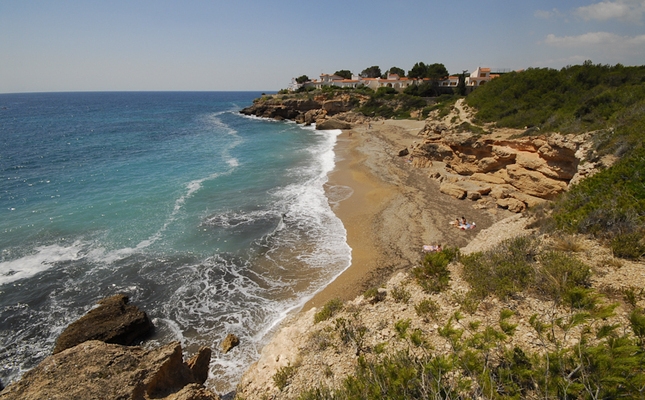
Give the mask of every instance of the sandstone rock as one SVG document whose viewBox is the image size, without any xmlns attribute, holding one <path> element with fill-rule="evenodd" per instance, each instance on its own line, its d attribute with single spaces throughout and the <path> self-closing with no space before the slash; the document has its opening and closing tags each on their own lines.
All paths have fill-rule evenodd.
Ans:
<svg viewBox="0 0 645 400">
<path fill-rule="evenodd" d="M 338 100 L 327 100 L 322 105 L 322 109 L 326 111 L 329 116 L 349 111 L 354 107 L 349 102 Z"/>
<path fill-rule="evenodd" d="M 220 346 L 222 352 L 226 354 L 230 350 L 238 345 L 239 345 L 240 341 L 238 337 L 236 335 L 232 334 L 228 334 L 222 342 Z"/>
<path fill-rule="evenodd" d="M 136 306 L 127 304 L 129 299 L 126 295 L 120 294 L 98 301 L 99 306 L 68 326 L 58 338 L 53 353 L 55 354 L 88 340 L 98 340 L 108 343 L 127 345 L 133 344 L 136 340 L 149 334 L 154 328 L 146 313 L 140 310 Z"/>
<path fill-rule="evenodd" d="M 502 184 L 506 183 L 504 179 L 501 178 L 494 175 L 487 174 L 481 173 L 475 173 L 469 177 L 471 178 L 471 179 L 483 182 L 485 182 L 493 184 Z"/>
<path fill-rule="evenodd" d="M 479 192 L 475 191 L 468 191 L 466 196 L 469 200 L 473 200 L 473 201 L 481 199 L 482 195 Z"/>
<path fill-rule="evenodd" d="M 316 130 L 325 130 L 346 129 L 351 129 L 351 125 L 349 123 L 335 119 L 331 118 L 332 119 L 326 119 L 322 121 L 316 121 Z"/>
<path fill-rule="evenodd" d="M 551 199 L 566 190 L 568 183 L 547 177 L 541 173 L 536 171 L 528 170 L 516 164 L 507 166 L 506 170 L 511 181 L 509 183 L 519 190 L 530 195 L 546 199 Z"/>
<path fill-rule="evenodd" d="M 490 196 L 496 199 L 503 199 L 509 197 L 510 190 L 507 188 L 503 186 L 498 185 L 498 186 L 493 187 L 490 193 L 489 194 Z"/>
<path fill-rule="evenodd" d="M 143 400 L 153 398 L 171 400 L 215 400 L 220 398 L 199 384 L 190 368 L 183 362 L 181 346 L 177 342 L 155 349 L 147 350 L 137 346 L 124 346 L 95 341 L 88 341 L 48 357 L 33 369 L 24 374 L 20 380 L 8 386 L 0 395 L 3 400 L 78 399 L 126 399 Z M 197 371 L 202 376 L 204 371 Z"/>
<path fill-rule="evenodd" d="M 526 209 L 526 205 L 521 201 L 514 198 L 508 198 L 498 199 L 496 203 L 499 207 L 508 209 L 510 211 L 518 213 L 523 211 Z"/>
<path fill-rule="evenodd" d="M 303 123 L 306 125 L 310 125 L 314 123 L 315 123 L 316 119 L 318 119 L 320 115 L 320 110 L 310 110 L 304 113 L 304 119 Z"/>
<path fill-rule="evenodd" d="M 455 184 L 447 182 L 443 182 L 440 186 L 440 192 L 454 197 L 458 199 L 461 199 L 465 198 L 467 193 L 465 189 L 462 188 Z"/>
<path fill-rule="evenodd" d="M 493 157 L 486 157 L 481 159 L 477 163 L 477 172 L 481 173 L 485 173 L 497 170 L 503 167 L 509 163 Z"/>
<path fill-rule="evenodd" d="M 530 208 L 544 203 L 548 200 L 543 199 L 533 196 L 520 192 L 514 191 L 516 192 L 511 192 L 508 197 L 512 197 L 525 203 L 527 207 L 528 207 Z"/>
</svg>

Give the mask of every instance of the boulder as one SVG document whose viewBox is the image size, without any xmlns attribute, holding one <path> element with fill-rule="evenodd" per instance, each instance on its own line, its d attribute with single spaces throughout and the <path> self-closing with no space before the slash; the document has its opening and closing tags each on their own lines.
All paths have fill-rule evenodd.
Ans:
<svg viewBox="0 0 645 400">
<path fill-rule="evenodd" d="M 521 201 L 514 198 L 507 198 L 499 199 L 495 202 L 499 207 L 508 209 L 510 211 L 518 213 L 524 211 L 526 208 L 526 204 Z"/>
<path fill-rule="evenodd" d="M 458 199 L 463 199 L 466 197 L 467 191 L 463 188 L 453 183 L 443 182 L 440 186 L 440 192 L 449 195 Z"/>
<path fill-rule="evenodd" d="M 406 148 L 403 149 L 398 152 L 398 156 L 401 157 L 405 156 L 409 154 L 409 150 Z"/>
<path fill-rule="evenodd" d="M 206 389 L 198 381 L 208 373 L 208 362 L 200 362 L 199 371 L 193 371 L 183 360 L 180 343 L 174 342 L 162 347 L 150 350 L 137 346 L 124 346 L 91 340 L 48 357 L 37 366 L 24 374 L 20 380 L 8 386 L 0 396 L 4 400 L 69 399 L 126 399 L 141 400 L 150 399 L 183 400 L 215 400 L 219 398 L 216 394 Z"/>
<path fill-rule="evenodd" d="M 232 334 L 228 334 L 222 342 L 220 346 L 221 350 L 225 354 L 233 348 L 239 345 L 240 341 L 238 337 L 236 335 Z"/>
<path fill-rule="evenodd" d="M 53 353 L 55 354 L 89 340 L 98 340 L 108 343 L 127 345 L 133 344 L 137 340 L 151 333 L 154 327 L 147 314 L 134 305 L 128 304 L 128 295 L 118 294 L 99 301 L 99 306 L 91 310 L 83 317 L 69 325 L 57 339 Z"/>
<path fill-rule="evenodd" d="M 482 197 L 481 193 L 480 193 L 477 191 L 468 191 L 466 197 L 470 200 L 476 201 L 477 200 L 481 199 Z"/>
<path fill-rule="evenodd" d="M 330 119 L 320 120 L 316 121 L 316 130 L 322 130 L 351 129 L 351 125 L 349 123 L 335 119 L 331 118 Z"/>
</svg>

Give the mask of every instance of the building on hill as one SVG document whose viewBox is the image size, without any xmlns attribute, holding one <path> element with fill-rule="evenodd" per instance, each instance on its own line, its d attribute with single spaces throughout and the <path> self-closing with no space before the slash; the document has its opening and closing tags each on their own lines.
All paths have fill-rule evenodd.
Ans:
<svg viewBox="0 0 645 400">
<path fill-rule="evenodd" d="M 396 74 L 388 74 L 387 78 L 366 78 L 356 75 L 352 75 L 351 79 L 332 74 L 321 74 L 319 80 L 311 80 L 300 84 L 296 82 L 296 78 L 293 78 L 287 89 L 294 92 L 302 87 L 320 89 L 325 86 L 334 86 L 342 88 L 357 88 L 363 86 L 368 87 L 375 91 L 382 87 L 394 88 L 398 92 L 403 92 L 407 87 L 430 81 L 430 78 L 414 79 L 400 76 Z M 478 87 L 499 76 L 499 74 L 491 74 L 491 69 L 479 67 L 466 78 L 466 87 Z M 437 82 L 437 85 L 443 90 L 458 87 L 459 75 L 451 75 Z"/>
<path fill-rule="evenodd" d="M 499 74 L 491 74 L 491 68 L 486 68 L 479 67 L 469 75 L 471 76 L 466 77 L 466 86 L 477 87 L 483 85 L 493 79 L 499 77 Z"/>
</svg>

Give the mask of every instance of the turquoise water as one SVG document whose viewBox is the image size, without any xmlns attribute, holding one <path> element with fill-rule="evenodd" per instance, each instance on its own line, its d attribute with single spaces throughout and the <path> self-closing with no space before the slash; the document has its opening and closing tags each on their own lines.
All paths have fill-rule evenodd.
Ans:
<svg viewBox="0 0 645 400">
<path fill-rule="evenodd" d="M 232 389 L 243 370 L 254 361 L 272 329 L 289 312 L 297 308 L 349 265 L 350 253 L 342 223 L 333 214 L 323 187 L 334 164 L 333 148 L 339 131 L 317 131 L 291 124 L 241 116 L 238 112 L 261 93 L 241 92 L 147 93 L 65 93 L 0 95 L 0 360 L 0 380 L 10 382 L 50 354 L 57 336 L 68 324 L 88 311 L 98 299 L 117 293 L 127 293 L 135 304 L 146 310 L 157 327 L 151 345 L 179 339 L 190 356 L 203 344 L 215 348 L 229 332 L 238 335 L 243 343 L 227 355 L 214 352 L 208 384 L 221 392 Z"/>
</svg>

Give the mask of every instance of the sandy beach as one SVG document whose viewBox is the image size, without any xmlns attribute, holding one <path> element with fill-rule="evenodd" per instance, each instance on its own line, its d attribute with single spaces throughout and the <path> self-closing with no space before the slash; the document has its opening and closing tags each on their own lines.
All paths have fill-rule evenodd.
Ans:
<svg viewBox="0 0 645 400">
<path fill-rule="evenodd" d="M 352 263 L 348 269 L 306 304 L 303 311 L 320 306 L 334 298 L 350 300 L 372 287 L 381 285 L 394 273 L 418 263 L 422 255 L 421 249 L 424 244 L 441 244 L 445 246 L 464 247 L 481 230 L 510 215 L 507 211 L 495 209 L 478 209 L 473 207 L 475 202 L 468 200 L 458 200 L 439 192 L 439 183 L 429 177 L 433 167 L 425 168 L 414 168 L 405 157 L 398 157 L 399 150 L 407 147 L 420 138 L 416 135 L 423 127 L 425 121 L 403 120 L 385 120 L 359 126 L 340 134 L 336 147 L 336 168 L 330 175 L 326 190 L 347 192 L 349 187 L 354 191 L 349 197 L 332 205 L 333 209 L 342 221 L 347 231 L 348 243 L 352 250 Z M 449 223 L 461 215 L 477 223 L 477 229 L 470 231 L 457 230 Z"/>
</svg>

